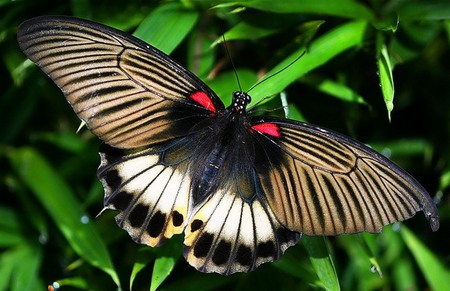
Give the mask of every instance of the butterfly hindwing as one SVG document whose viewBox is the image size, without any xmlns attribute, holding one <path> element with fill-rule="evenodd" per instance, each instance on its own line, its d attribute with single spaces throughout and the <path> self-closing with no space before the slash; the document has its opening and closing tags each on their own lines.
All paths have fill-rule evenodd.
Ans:
<svg viewBox="0 0 450 291">
<path fill-rule="evenodd" d="M 38 17 L 21 24 L 18 34 L 18 40 L 21 48 L 61 89 L 77 115 L 85 122 L 91 131 L 108 144 L 121 148 L 135 148 L 166 141 L 185 134 L 196 123 L 224 109 L 222 102 L 203 82 L 159 50 L 132 36 L 101 24 L 69 17 Z"/>
<path fill-rule="evenodd" d="M 215 272 L 227 275 L 237 272 L 250 272 L 263 263 L 278 260 L 287 248 L 297 243 L 300 237 L 299 233 L 288 230 L 276 220 L 271 210 L 258 199 L 250 201 L 245 201 L 236 188 L 237 184 L 227 189 L 220 189 L 207 201 L 196 210 L 185 231 L 184 254 L 187 260 L 191 265 L 204 272 Z"/>
<path fill-rule="evenodd" d="M 383 225 L 405 220 L 422 210 L 430 221 L 433 231 L 440 227 L 436 207 L 426 191 L 414 178 L 386 158 L 364 145 L 340 134 L 308 124 L 293 121 L 270 118 L 259 119 L 255 117 L 253 128 L 263 128 L 261 124 L 270 124 L 277 129 L 277 135 L 264 129 L 256 130 L 254 136 L 265 151 L 266 165 L 259 168 L 261 183 L 265 192 L 273 194 L 266 196 L 267 202 L 280 222 L 289 229 L 311 235 L 332 235 L 344 233 L 367 232 L 380 232 Z"/>
<path fill-rule="evenodd" d="M 104 144 L 100 152 L 101 164 L 98 170 L 98 176 L 104 186 L 105 192 L 104 204 L 105 208 L 121 211 L 116 217 L 117 224 L 126 230 L 136 242 L 153 246 L 159 246 L 166 239 L 183 232 L 190 209 L 190 178 L 188 174 L 188 164 L 181 160 L 168 163 L 164 160 L 164 154 L 173 149 L 148 149 L 132 151 L 119 150 Z"/>
</svg>

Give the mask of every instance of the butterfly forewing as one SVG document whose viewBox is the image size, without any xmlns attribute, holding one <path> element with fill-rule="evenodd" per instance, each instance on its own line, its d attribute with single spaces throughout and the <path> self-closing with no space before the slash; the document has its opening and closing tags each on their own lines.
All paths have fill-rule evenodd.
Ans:
<svg viewBox="0 0 450 291">
<path fill-rule="evenodd" d="M 91 131 L 110 145 L 121 148 L 134 148 L 163 142 L 177 137 L 186 135 L 194 124 L 224 109 L 223 105 L 216 95 L 196 77 L 161 52 L 147 44 L 129 35 L 103 25 L 68 17 L 39 17 L 24 23 L 18 33 L 19 44 L 28 57 L 40 66 L 62 90 L 79 117 L 84 120 Z M 212 103 L 208 108 L 199 102 L 198 92 L 202 93 L 200 101 Z"/>
<path fill-rule="evenodd" d="M 409 218 L 419 211 L 423 211 L 429 220 L 434 231 L 440 226 L 436 207 L 426 191 L 414 178 L 386 158 L 365 146 L 337 133 L 299 122 L 264 118 L 264 123 L 276 124 L 280 131 L 280 137 L 275 137 L 269 134 L 259 134 L 254 136 L 266 151 L 265 158 L 271 164 L 268 171 L 266 166 L 259 169 L 261 182 L 265 192 L 268 203 L 281 223 L 289 229 L 312 235 L 332 235 L 344 233 L 367 232 L 380 232 L 382 226 Z"/>
</svg>

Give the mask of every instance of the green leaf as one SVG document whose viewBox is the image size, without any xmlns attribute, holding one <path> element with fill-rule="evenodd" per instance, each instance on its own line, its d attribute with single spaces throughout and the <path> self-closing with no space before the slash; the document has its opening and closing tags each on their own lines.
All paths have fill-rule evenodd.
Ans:
<svg viewBox="0 0 450 291">
<path fill-rule="evenodd" d="M 258 26 L 251 23 L 245 22 L 241 22 L 229 30 L 225 34 L 225 39 L 228 41 L 240 39 L 256 39 L 268 36 L 277 32 L 278 30 L 277 28 L 265 27 Z M 223 40 L 220 38 L 214 43 L 217 44 Z"/>
<path fill-rule="evenodd" d="M 188 58 L 187 63 L 187 68 L 197 76 L 202 79 L 207 78 L 208 74 L 212 71 L 213 67 L 216 63 L 215 52 L 215 48 L 211 48 L 211 39 L 203 32 L 197 31 L 199 30 L 195 30 L 189 35 L 188 44 L 188 56 L 193 56 Z"/>
<path fill-rule="evenodd" d="M 377 272 L 380 277 L 383 277 L 382 271 L 377 259 L 370 248 L 367 242 L 361 234 L 358 234 L 357 236 L 360 243 L 372 266 L 372 272 Z"/>
<path fill-rule="evenodd" d="M 394 282 L 396 286 L 395 290 L 407 290 L 411 289 L 411 286 L 417 286 L 417 280 L 415 272 L 413 267 L 414 265 L 409 257 L 399 257 L 395 262 L 395 267 L 392 269 Z"/>
<path fill-rule="evenodd" d="M 305 48 L 299 49 L 281 62 L 267 73 L 263 79 L 268 76 L 272 76 L 268 80 L 257 86 L 252 90 L 253 102 L 256 102 L 264 97 L 271 96 L 280 92 L 286 88 L 290 84 L 305 74 L 319 67 L 346 50 L 362 44 L 367 25 L 367 22 L 361 21 L 348 22 L 326 33 L 320 37 L 312 41 L 306 53 L 299 60 L 295 61 L 305 50 Z M 280 71 L 284 69 L 282 73 L 273 75 Z"/>
<path fill-rule="evenodd" d="M 164 286 L 164 290 L 169 291 L 177 291 L 181 290 L 185 291 L 189 291 L 228 290 L 225 288 L 234 285 L 232 284 L 237 284 L 233 276 L 223 276 L 216 274 L 204 274 L 196 271 L 196 272 L 180 277 L 176 280 L 171 280 L 168 284 Z"/>
<path fill-rule="evenodd" d="M 381 89 L 386 107 L 388 115 L 388 120 L 391 121 L 391 113 L 394 107 L 393 101 L 394 99 L 394 86 L 393 73 L 392 75 L 393 68 L 391 64 L 390 57 L 386 46 L 384 42 L 384 39 L 381 33 L 378 32 L 376 42 L 377 40 L 377 56 L 378 74 L 379 76 Z"/>
<path fill-rule="evenodd" d="M 150 290 L 153 291 L 157 290 L 157 289 L 171 273 L 174 267 L 176 262 L 176 258 L 167 256 L 161 256 L 156 259 L 154 264 L 151 283 L 151 287 Z"/>
<path fill-rule="evenodd" d="M 13 246 L 20 244 L 23 240 L 21 230 L 21 226 L 18 213 L 12 209 L 0 205 L 0 247 L 3 248 Z"/>
<path fill-rule="evenodd" d="M 23 181 L 45 208 L 62 233 L 76 252 L 78 254 L 93 265 L 101 269 L 111 276 L 116 285 L 120 287 L 118 276 L 115 271 L 103 240 L 91 222 L 85 220 L 86 216 L 81 209 L 81 204 L 76 198 L 69 188 L 59 176 L 57 172 L 43 159 L 37 151 L 27 147 L 22 148 L 9 151 L 8 156 L 13 168 L 19 175 Z"/>
<path fill-rule="evenodd" d="M 40 133 L 35 136 L 36 140 L 42 140 L 48 142 L 48 143 L 65 151 L 73 153 L 78 153 L 85 149 L 86 149 L 86 141 L 82 139 L 74 132 L 65 132 L 61 133 L 51 132 Z"/>
<path fill-rule="evenodd" d="M 322 0 L 304 0 L 300 1 L 296 0 L 279 1 L 267 0 L 257 0 L 237 1 L 229 0 L 220 2 L 230 5 L 240 5 L 266 11 L 281 13 L 306 13 L 327 15 L 338 16 L 348 18 L 360 18 L 368 20 L 374 19 L 374 16 L 371 10 L 364 5 L 354 0 L 342 0 L 338 1 Z"/>
<path fill-rule="evenodd" d="M 352 102 L 362 104 L 366 104 L 364 98 L 347 86 L 341 82 L 336 81 L 334 80 L 326 79 L 310 74 L 302 78 L 301 82 L 309 85 L 324 93 L 346 102 Z"/>
<path fill-rule="evenodd" d="M 26 88 L 22 87 L 20 88 L 11 86 L 3 91 L 0 97 L 0 144 L 8 144 L 14 142 L 22 132 L 27 121 L 35 111 L 37 100 L 37 98 L 31 94 L 36 87 L 32 85 Z M 17 98 L 17 96 L 22 96 L 21 98 Z"/>
<path fill-rule="evenodd" d="M 408 20 L 437 20 L 450 19 L 450 3 L 447 1 L 440 1 L 433 0 L 429 1 L 397 1 L 398 4 L 393 7 L 399 15 L 401 21 Z"/>
<path fill-rule="evenodd" d="M 192 29 L 197 21 L 199 14 L 194 10 L 189 10 L 183 7 L 181 3 L 175 2 L 170 2 L 161 5 L 145 18 L 134 33 L 135 36 L 147 42 L 167 54 L 169 54 L 176 48 Z"/>
<path fill-rule="evenodd" d="M 298 16 L 294 14 L 290 15 L 286 15 L 283 17 L 274 17 L 269 13 L 260 12 L 245 18 L 240 22 L 235 25 L 224 34 L 225 40 L 228 41 L 240 39 L 256 39 L 268 36 L 278 32 L 286 28 L 293 26 L 299 22 Z M 221 36 L 213 43 L 216 44 L 221 43 L 223 40 Z"/>
<path fill-rule="evenodd" d="M 339 282 L 332 258 L 327 244 L 326 238 L 321 236 L 316 237 L 304 236 L 303 235 L 302 240 L 304 245 L 310 256 L 311 262 L 321 282 L 323 287 L 327 290 L 340 290 Z"/>
<path fill-rule="evenodd" d="M 91 1 L 87 0 L 72 0 L 70 1 L 71 5 L 71 9 L 74 15 L 81 18 L 85 18 L 90 19 L 92 16 L 92 8 Z"/>
<path fill-rule="evenodd" d="M 154 260 L 154 249 L 151 249 L 147 247 L 143 247 L 138 250 L 134 263 L 132 272 L 130 276 L 130 280 L 129 289 L 133 291 L 133 283 L 134 283 L 137 276 L 145 267 L 150 261 Z"/>
<path fill-rule="evenodd" d="M 372 21 L 372 24 L 376 29 L 384 31 L 389 31 L 394 33 L 397 31 L 399 23 L 399 18 L 397 13 L 392 13 L 392 15 L 388 15 L 374 21 Z"/>
<path fill-rule="evenodd" d="M 60 287 L 67 287 L 69 286 L 74 287 L 81 290 L 88 290 L 93 288 L 89 285 L 89 281 L 88 283 L 85 278 L 81 277 L 69 277 L 71 278 L 66 278 L 58 280 L 55 283 L 54 281 L 53 285 L 57 291 Z"/>
<path fill-rule="evenodd" d="M 38 276 L 38 271 L 42 262 L 42 250 L 34 245 L 21 244 L 2 253 L 0 257 L 0 290 L 10 290 L 14 291 L 27 290 L 32 290 L 40 285 L 42 286 Z"/>
<path fill-rule="evenodd" d="M 448 290 L 448 287 L 450 275 L 450 269 L 445 267 L 441 261 L 434 255 L 432 251 L 425 246 L 409 229 L 404 226 L 402 226 L 401 232 L 400 232 L 407 246 L 412 253 L 417 263 L 429 285 L 431 290 Z"/>
</svg>

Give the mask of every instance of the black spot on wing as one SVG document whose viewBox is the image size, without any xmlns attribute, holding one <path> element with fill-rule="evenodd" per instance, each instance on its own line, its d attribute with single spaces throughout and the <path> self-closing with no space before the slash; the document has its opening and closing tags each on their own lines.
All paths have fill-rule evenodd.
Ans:
<svg viewBox="0 0 450 291">
<path fill-rule="evenodd" d="M 212 246 L 213 240 L 214 240 L 214 236 L 213 235 L 208 233 L 204 233 L 199 239 L 196 244 L 194 248 L 194 256 L 198 258 L 202 258 L 207 256 Z"/>
<path fill-rule="evenodd" d="M 174 211 L 173 214 L 173 225 L 177 227 L 178 226 L 182 225 L 184 221 L 184 218 L 182 214 L 177 211 Z"/>
<path fill-rule="evenodd" d="M 212 261 L 217 265 L 219 266 L 224 264 L 227 263 L 231 253 L 231 248 L 232 246 L 230 242 L 226 242 L 225 240 L 221 240 L 215 249 L 212 257 Z"/>
<path fill-rule="evenodd" d="M 267 242 L 260 242 L 257 246 L 257 257 L 267 258 L 268 257 L 276 257 L 276 252 L 274 242 L 270 241 L 265 241 Z"/>
<path fill-rule="evenodd" d="M 203 225 L 203 221 L 199 220 L 200 219 L 195 219 L 191 224 L 191 232 L 194 232 L 200 229 Z"/>
<path fill-rule="evenodd" d="M 113 169 L 106 172 L 105 174 L 99 175 L 99 178 L 103 180 L 104 183 L 111 189 L 118 189 L 122 183 L 122 179 L 119 174 L 117 170 Z"/>
<path fill-rule="evenodd" d="M 243 266 L 249 267 L 252 263 L 252 252 L 251 248 L 244 245 L 240 245 L 237 251 L 236 256 L 236 261 Z"/>
<path fill-rule="evenodd" d="M 155 238 L 161 235 L 163 229 L 166 221 L 166 215 L 159 211 L 154 214 L 149 223 L 147 228 L 147 232 L 148 232 L 150 236 Z"/>
<path fill-rule="evenodd" d="M 139 227 L 143 225 L 146 218 L 149 210 L 149 206 L 142 204 L 137 204 L 133 209 L 128 217 L 128 221 L 132 227 Z"/>
<path fill-rule="evenodd" d="M 115 209 L 120 210 L 124 210 L 128 208 L 131 203 L 133 199 L 133 194 L 129 193 L 125 191 L 122 191 L 117 193 L 109 199 L 108 204 L 112 204 Z"/>
</svg>

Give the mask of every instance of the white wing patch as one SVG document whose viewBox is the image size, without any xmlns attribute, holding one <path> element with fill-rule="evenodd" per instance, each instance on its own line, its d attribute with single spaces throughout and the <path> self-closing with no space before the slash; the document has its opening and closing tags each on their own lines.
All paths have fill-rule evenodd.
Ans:
<svg viewBox="0 0 450 291">
<path fill-rule="evenodd" d="M 101 163 L 98 174 L 105 188 L 105 208 L 116 209 L 121 211 L 116 217 L 117 224 L 126 230 L 135 241 L 152 246 L 158 246 L 166 239 L 183 232 L 190 207 L 189 191 L 190 180 L 187 174 L 187 167 L 181 164 L 166 166 L 159 163 L 160 153 L 147 150 L 130 154 L 115 155 L 114 151 L 108 151 L 109 147 L 105 146 L 106 150 L 101 152 Z"/>
<path fill-rule="evenodd" d="M 236 191 L 220 189 L 209 198 L 206 202 L 196 209 L 185 231 L 185 245 L 184 254 L 188 263 L 203 272 L 215 272 L 227 275 L 237 272 L 247 272 L 252 270 L 263 263 L 277 260 L 289 246 L 293 245 L 300 239 L 300 234 L 286 229 L 278 223 L 270 209 L 264 207 L 257 198 L 251 202 L 244 201 Z"/>
</svg>

